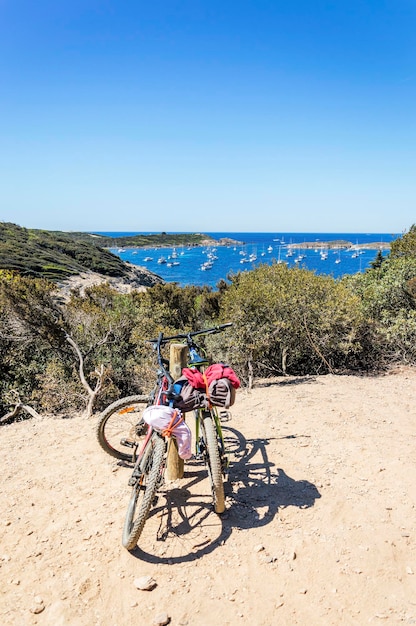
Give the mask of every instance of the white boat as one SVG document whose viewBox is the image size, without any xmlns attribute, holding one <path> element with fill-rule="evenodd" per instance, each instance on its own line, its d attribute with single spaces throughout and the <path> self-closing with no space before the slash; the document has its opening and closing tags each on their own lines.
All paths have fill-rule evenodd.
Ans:
<svg viewBox="0 0 416 626">
<path fill-rule="evenodd" d="M 159 258 L 157 262 L 159 264 L 165 264 L 166 262 L 166 258 L 162 256 L 160 257 Z"/>
<path fill-rule="evenodd" d="M 148 256 L 144 258 L 144 261 L 147 262 L 153 261 L 153 258 Z"/>
</svg>

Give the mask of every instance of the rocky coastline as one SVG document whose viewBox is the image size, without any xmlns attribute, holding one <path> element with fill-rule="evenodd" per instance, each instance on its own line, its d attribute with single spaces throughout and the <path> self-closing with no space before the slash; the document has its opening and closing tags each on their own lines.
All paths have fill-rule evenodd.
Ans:
<svg viewBox="0 0 416 626">
<path fill-rule="evenodd" d="M 127 272 L 124 276 L 118 277 L 113 277 L 90 271 L 86 271 L 69 277 L 57 283 L 59 294 L 63 300 L 69 300 L 72 290 L 79 290 L 80 295 L 84 295 L 87 288 L 98 285 L 107 284 L 120 293 L 130 293 L 135 290 L 141 291 L 145 291 L 147 287 L 152 287 L 158 284 L 163 284 L 166 282 L 160 276 L 150 271 L 146 268 L 126 262 Z"/>
</svg>

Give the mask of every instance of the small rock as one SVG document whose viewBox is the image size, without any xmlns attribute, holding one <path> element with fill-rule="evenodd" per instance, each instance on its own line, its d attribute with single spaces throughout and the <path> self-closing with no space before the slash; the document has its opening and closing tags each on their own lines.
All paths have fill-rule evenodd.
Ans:
<svg viewBox="0 0 416 626">
<path fill-rule="evenodd" d="M 413 575 L 414 573 L 411 567 L 409 566 L 407 566 L 406 569 L 406 573 L 409 575 Z"/>
<path fill-rule="evenodd" d="M 34 604 L 30 610 L 33 614 L 38 614 L 42 612 L 45 608 L 45 606 L 43 600 L 40 596 L 35 596 L 34 600 Z"/>
<path fill-rule="evenodd" d="M 255 552 L 260 552 L 264 550 L 264 546 L 261 544 L 259 544 L 255 546 L 254 549 Z"/>
<path fill-rule="evenodd" d="M 156 626 L 165 626 L 170 623 L 170 615 L 169 617 L 167 613 L 161 613 L 157 615 L 156 615 L 152 623 Z"/>
<path fill-rule="evenodd" d="M 144 590 L 148 591 L 153 590 L 156 586 L 156 581 L 150 576 L 142 576 L 144 577 L 137 578 L 134 580 L 134 584 L 136 588 L 140 590 Z"/>
<path fill-rule="evenodd" d="M 305 588 L 299 590 L 299 594 L 305 594 L 307 593 L 307 589 Z"/>
<path fill-rule="evenodd" d="M 265 556 L 262 560 L 263 560 L 263 562 L 267 564 L 271 563 L 275 562 L 274 561 L 273 557 L 269 556 Z"/>
</svg>

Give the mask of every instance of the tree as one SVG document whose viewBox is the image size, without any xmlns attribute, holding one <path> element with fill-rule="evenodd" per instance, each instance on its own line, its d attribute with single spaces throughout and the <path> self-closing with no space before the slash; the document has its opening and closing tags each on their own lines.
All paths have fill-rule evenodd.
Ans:
<svg viewBox="0 0 416 626">
<path fill-rule="evenodd" d="M 379 250 L 374 260 L 370 262 L 370 266 L 372 269 L 376 269 L 380 268 L 384 260 L 383 254 L 382 254 L 381 250 Z"/>
</svg>

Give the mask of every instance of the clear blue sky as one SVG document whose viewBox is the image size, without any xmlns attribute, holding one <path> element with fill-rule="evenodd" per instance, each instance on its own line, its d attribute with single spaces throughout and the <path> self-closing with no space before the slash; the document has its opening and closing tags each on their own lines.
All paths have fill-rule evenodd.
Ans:
<svg viewBox="0 0 416 626">
<path fill-rule="evenodd" d="M 0 0 L 0 219 L 31 228 L 102 231 L 140 231 L 403 232 L 416 220 L 416 0 L 177 0 Z"/>
</svg>

